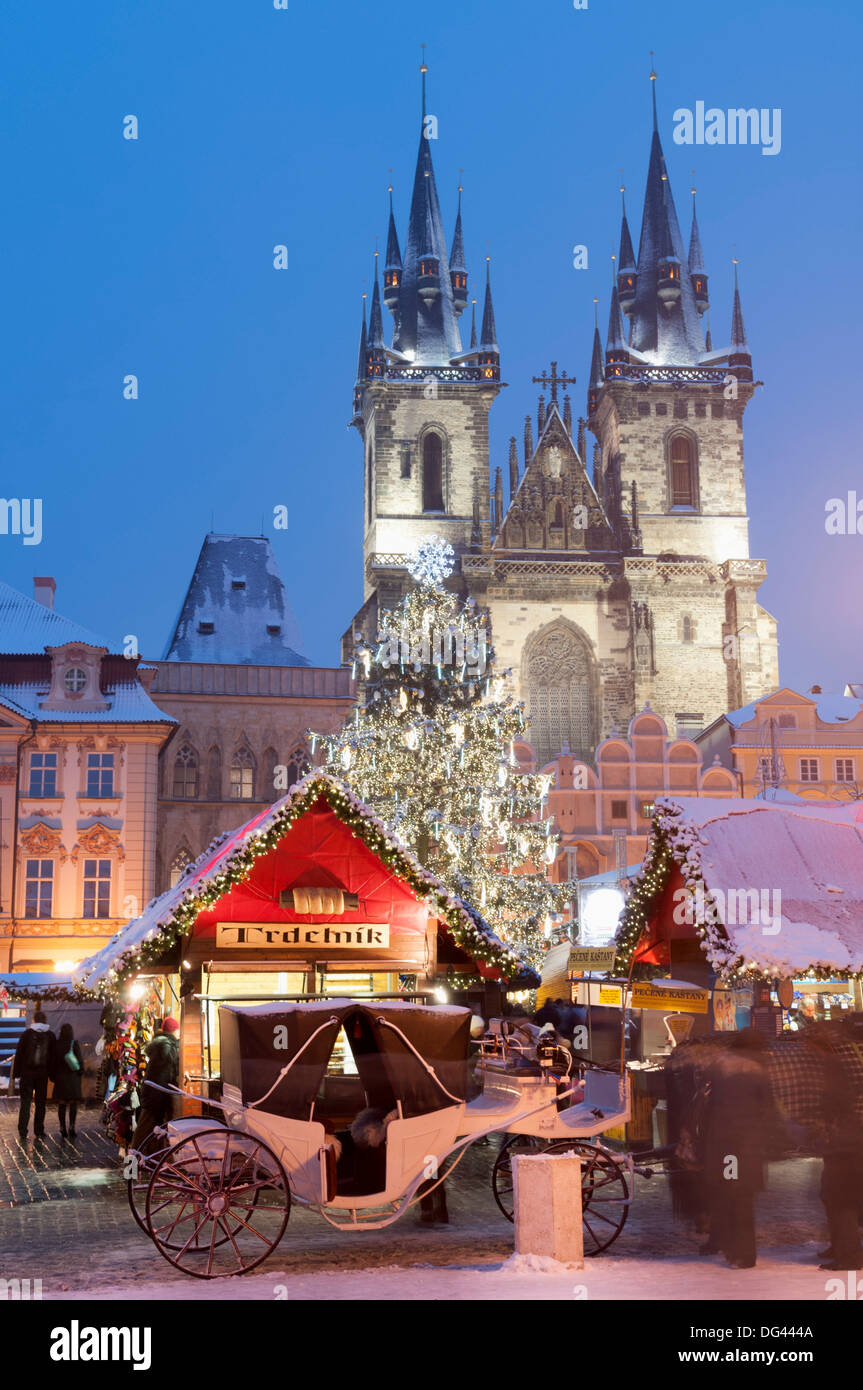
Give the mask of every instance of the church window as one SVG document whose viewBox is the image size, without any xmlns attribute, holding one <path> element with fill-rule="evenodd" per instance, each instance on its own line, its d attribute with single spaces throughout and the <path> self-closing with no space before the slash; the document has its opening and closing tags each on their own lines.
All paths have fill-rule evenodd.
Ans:
<svg viewBox="0 0 863 1390">
<path fill-rule="evenodd" d="M 686 400 L 676 400 L 674 403 L 674 408 L 673 412 L 675 418 L 681 418 L 686 419 L 688 416 L 688 406 Z"/>
<path fill-rule="evenodd" d="M 696 507 L 693 448 L 691 440 L 684 435 L 676 435 L 671 442 L 670 477 L 671 507 Z"/>
<path fill-rule="evenodd" d="M 367 451 L 366 480 L 367 496 L 367 523 L 371 525 L 373 509 L 373 451 L 370 445 Z"/>
<path fill-rule="evenodd" d="M 210 749 L 208 755 L 207 778 L 207 799 L 211 801 L 217 801 L 222 799 L 221 776 L 221 753 L 219 747 L 214 745 Z"/>
<path fill-rule="evenodd" d="M 563 527 L 564 522 L 562 502 L 558 500 L 554 505 L 552 520 L 551 524 L 555 527 Z"/>
<path fill-rule="evenodd" d="M 408 480 L 411 476 L 411 451 L 409 447 L 404 447 L 401 452 L 401 462 L 400 477 Z"/>
<path fill-rule="evenodd" d="M 711 415 L 713 419 L 724 419 L 724 407 L 723 402 L 719 402 L 715 402 L 711 404 Z"/>
<path fill-rule="evenodd" d="M 683 644 L 692 644 L 696 639 L 696 632 L 697 626 L 691 615 L 684 615 L 681 620 L 680 627 L 680 639 Z"/>
<path fill-rule="evenodd" d="M 232 759 L 230 770 L 230 795 L 232 800 L 252 800 L 254 796 L 254 761 L 251 753 L 248 748 L 242 747 L 237 750 Z"/>
<path fill-rule="evenodd" d="M 435 432 L 428 432 L 423 441 L 423 512 L 444 512 L 443 485 L 443 443 L 440 435 Z"/>
<path fill-rule="evenodd" d="M 537 768 L 561 754 L 565 742 L 574 758 L 585 760 L 592 757 L 596 742 L 594 726 L 590 651 L 587 641 L 568 624 L 556 623 L 539 633 L 528 654 L 525 667 L 530 717 L 529 736 L 535 750 Z"/>
<path fill-rule="evenodd" d="M 290 754 L 287 766 L 287 775 L 288 789 L 292 786 L 310 771 L 310 766 L 305 745 L 299 745 Z"/>
<path fill-rule="evenodd" d="M 703 402 L 696 402 L 695 407 L 695 414 L 697 418 L 706 418 L 706 404 Z"/>
<path fill-rule="evenodd" d="M 198 761 L 197 756 L 190 745 L 185 744 L 180 749 L 176 756 L 174 763 L 172 795 L 174 799 L 196 799 L 198 792 Z"/>
<path fill-rule="evenodd" d="M 667 415 L 668 411 L 667 403 L 659 402 L 656 406 L 656 416 L 663 416 Z"/>
<path fill-rule="evenodd" d="M 650 405 L 649 401 L 638 401 L 638 412 L 639 416 L 650 416 Z"/>
</svg>

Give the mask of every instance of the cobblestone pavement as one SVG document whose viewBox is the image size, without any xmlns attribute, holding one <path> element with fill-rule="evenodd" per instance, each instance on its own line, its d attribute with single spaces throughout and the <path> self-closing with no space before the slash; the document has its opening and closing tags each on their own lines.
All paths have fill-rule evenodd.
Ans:
<svg viewBox="0 0 863 1390">
<path fill-rule="evenodd" d="M 47 1296 L 85 1291 L 90 1286 L 139 1286 L 143 1296 L 147 1280 L 182 1281 L 182 1275 L 160 1257 L 130 1214 L 116 1148 L 104 1137 L 97 1110 L 81 1111 L 76 1145 L 62 1144 L 57 1138 L 56 1110 L 48 1109 L 45 1145 L 18 1145 L 15 1112 L 0 1102 L 0 1278 L 41 1278 Z M 450 1225 L 425 1228 L 411 1212 L 388 1230 L 350 1234 L 333 1231 L 319 1216 L 294 1207 L 286 1234 L 272 1259 L 287 1273 L 394 1265 L 493 1264 L 507 1258 L 513 1251 L 513 1229 L 497 1210 L 489 1180 L 499 1140 L 485 1144 L 471 1146 L 447 1186 Z M 795 1160 L 771 1165 L 769 1186 L 759 1201 L 759 1246 L 766 1252 L 823 1240 L 823 1212 L 818 1196 L 820 1164 L 813 1160 Z M 665 1177 L 636 1180 L 636 1196 L 626 1225 L 609 1254 L 614 1260 L 655 1259 L 694 1254 L 700 1241 L 691 1230 L 674 1220 Z"/>
</svg>

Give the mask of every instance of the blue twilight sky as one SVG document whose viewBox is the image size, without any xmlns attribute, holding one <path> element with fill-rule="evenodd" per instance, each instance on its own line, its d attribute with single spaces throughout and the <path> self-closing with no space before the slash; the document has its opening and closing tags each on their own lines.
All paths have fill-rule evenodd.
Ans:
<svg viewBox="0 0 863 1390">
<path fill-rule="evenodd" d="M 434 161 L 449 236 L 463 168 L 465 240 L 474 290 L 490 251 L 504 380 L 509 383 L 492 410 L 492 464 L 506 465 L 508 439 L 537 401 L 530 379 L 554 358 L 576 377 L 575 414 L 584 413 L 595 293 L 606 329 L 611 250 L 617 250 L 621 166 L 636 245 L 650 140 L 649 50 L 656 49 L 660 125 L 680 220 L 688 237 L 690 171 L 694 166 L 716 344 L 728 339 L 734 245 L 756 375 L 766 383 L 747 410 L 745 437 L 752 554 L 766 558 L 770 574 L 760 599 L 780 620 L 781 681 L 801 689 L 863 680 L 861 580 L 863 536 L 827 536 L 825 501 L 863 487 L 859 334 L 861 271 L 860 0 L 833 0 L 827 9 L 786 0 L 731 0 L 721 6 L 598 0 L 577 11 L 570 0 L 441 0 L 433 7 L 298 0 L 277 11 L 272 0 L 5 0 L 0 15 L 0 116 L 2 328 L 2 495 L 44 499 L 43 543 L 0 535 L 0 576 L 29 593 L 34 572 L 56 576 L 58 610 L 116 639 L 135 632 L 146 655 L 161 655 L 207 529 L 259 534 L 264 515 L 312 662 L 337 664 L 338 638 L 361 601 L 362 451 L 349 421 L 363 289 L 369 284 L 376 235 L 384 248 L 389 169 L 402 241 L 418 139 L 420 42 L 428 44 L 429 108 L 440 120 Z M 782 108 L 782 153 L 772 158 L 749 146 L 679 147 L 672 142 L 672 111 L 704 99 L 708 106 Z M 289 506 L 288 533 L 271 531 L 274 506 Z M 572 269 L 573 245 L 588 245 L 590 269 Z M 123 400 L 125 374 L 140 377 L 140 399 Z M 289 270 L 273 270 L 275 244 L 289 246 Z M 137 142 L 121 137 L 126 114 L 140 120 Z"/>
</svg>

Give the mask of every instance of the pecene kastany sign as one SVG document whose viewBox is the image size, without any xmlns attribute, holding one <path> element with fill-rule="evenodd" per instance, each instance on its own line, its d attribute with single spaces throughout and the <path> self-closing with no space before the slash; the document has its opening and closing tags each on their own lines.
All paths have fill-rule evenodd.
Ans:
<svg viewBox="0 0 863 1390">
<path fill-rule="evenodd" d="M 360 949 L 373 950 L 389 947 L 389 924 L 360 923 L 356 924 L 254 923 L 217 923 L 216 947 L 247 949 L 281 947 Z"/>
</svg>

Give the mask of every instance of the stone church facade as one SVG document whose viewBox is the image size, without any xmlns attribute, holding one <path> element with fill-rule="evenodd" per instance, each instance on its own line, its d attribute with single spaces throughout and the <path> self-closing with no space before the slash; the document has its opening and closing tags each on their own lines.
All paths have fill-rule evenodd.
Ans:
<svg viewBox="0 0 863 1390">
<path fill-rule="evenodd" d="M 451 542 L 458 560 L 451 582 L 488 608 L 498 671 L 509 670 L 512 688 L 531 714 L 530 738 L 540 767 L 564 752 L 587 759 L 602 740 L 622 729 L 648 703 L 675 736 L 689 737 L 723 714 L 778 687 L 777 623 L 757 602 L 766 563 L 749 555 L 742 417 L 756 388 L 736 277 L 728 344 L 714 350 L 708 321 L 708 286 L 694 204 L 688 249 L 683 244 L 656 121 L 654 87 L 654 120 L 638 255 L 634 252 L 624 205 L 606 345 L 595 328 L 585 417 L 574 427 L 566 374 L 544 372 L 536 417 L 526 416 L 522 459 L 512 439 L 507 467 L 490 476 L 488 418 L 502 381 L 488 264 L 480 332 L 474 307 L 469 345 L 463 348 L 458 323 L 468 299 L 460 200 L 451 247 L 446 242 L 424 121 L 403 255 L 391 207 L 382 297 L 376 273 L 369 322 L 363 317 L 353 421 L 363 439 L 364 603 L 352 626 L 371 633 L 380 609 L 395 603 L 410 583 L 404 563 L 419 541 L 432 533 Z M 395 320 L 390 347 L 384 341 L 381 299 Z"/>
</svg>

